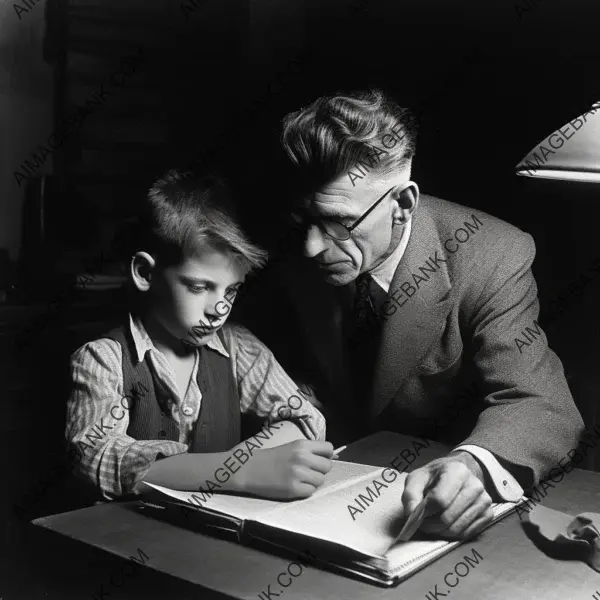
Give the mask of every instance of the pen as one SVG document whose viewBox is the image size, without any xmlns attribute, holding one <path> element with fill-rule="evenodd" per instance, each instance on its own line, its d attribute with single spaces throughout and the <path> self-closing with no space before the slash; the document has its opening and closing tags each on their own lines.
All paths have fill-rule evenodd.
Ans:
<svg viewBox="0 0 600 600">
<path fill-rule="evenodd" d="M 428 498 L 427 493 L 425 496 L 408 516 L 400 532 L 393 543 L 400 541 L 405 542 L 409 540 L 419 528 L 425 516 L 425 511 Z"/>
<path fill-rule="evenodd" d="M 344 451 L 347 447 L 347 444 L 336 449 L 334 449 L 333 454 L 332 460 L 336 460 L 340 458 L 339 457 L 338 454 Z"/>
</svg>

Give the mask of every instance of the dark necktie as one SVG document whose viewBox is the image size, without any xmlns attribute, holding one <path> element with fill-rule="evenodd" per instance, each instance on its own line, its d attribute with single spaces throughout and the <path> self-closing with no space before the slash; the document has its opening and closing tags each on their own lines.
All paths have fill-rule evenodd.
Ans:
<svg viewBox="0 0 600 600">
<path fill-rule="evenodd" d="M 378 329 L 381 321 L 381 308 L 387 297 L 387 294 L 368 273 L 360 275 L 355 281 L 355 290 L 352 314 L 350 328 L 350 336 L 353 337 L 357 336 L 361 337 L 367 334 L 374 329 Z"/>
<path fill-rule="evenodd" d="M 381 307 L 388 294 L 377 284 L 369 274 L 362 274 L 355 281 L 355 292 L 352 312 L 348 321 L 348 359 L 349 375 L 352 382 L 355 396 L 355 419 L 364 425 L 364 412 L 372 384 L 375 366 L 378 355 L 383 320 L 381 316 Z"/>
</svg>

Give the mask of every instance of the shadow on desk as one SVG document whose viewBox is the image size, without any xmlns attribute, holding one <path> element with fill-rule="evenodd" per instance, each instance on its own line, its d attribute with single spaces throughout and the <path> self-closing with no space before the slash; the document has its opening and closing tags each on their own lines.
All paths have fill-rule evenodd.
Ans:
<svg viewBox="0 0 600 600">
<path fill-rule="evenodd" d="M 584 547 L 571 545 L 561 545 L 548 539 L 540 533 L 539 527 L 527 520 L 521 523 L 524 531 L 535 547 L 547 556 L 558 560 L 573 561 L 578 561 L 585 562 L 587 551 Z"/>
<path fill-rule="evenodd" d="M 199 597 L 198 587 L 181 579 L 143 567 L 134 571 L 129 560 L 112 555 L 98 548 L 82 544 L 74 540 L 57 536 L 52 532 L 30 525 L 23 535 L 25 550 L 13 556 L 3 557 L 2 571 L 7 570 L 0 578 L 0 597 L 5 600 L 80 600 L 92 598 L 92 600 L 162 600 L 167 599 L 190 600 L 205 599 L 223 600 L 229 596 L 205 589 Z M 129 538 L 133 543 L 131 551 L 134 556 L 140 556 L 130 531 Z M 146 551 L 149 563 L 152 559 L 151 554 Z"/>
</svg>

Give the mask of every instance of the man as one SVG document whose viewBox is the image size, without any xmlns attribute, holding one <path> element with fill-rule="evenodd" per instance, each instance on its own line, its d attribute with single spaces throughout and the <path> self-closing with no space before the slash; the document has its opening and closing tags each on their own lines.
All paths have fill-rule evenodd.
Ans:
<svg viewBox="0 0 600 600">
<path fill-rule="evenodd" d="M 531 270 L 536 248 L 530 235 L 483 212 L 421 194 L 410 174 L 415 148 L 416 127 L 408 112 L 386 99 L 380 91 L 322 98 L 283 119 L 282 146 L 299 174 L 294 186 L 302 191 L 291 212 L 303 232 L 303 252 L 329 286 L 312 279 L 314 268 L 296 269 L 288 279 L 306 339 L 329 385 L 328 428 L 333 425 L 331 409 L 353 427 L 354 435 L 364 435 L 370 428 L 385 429 L 431 438 L 455 445 L 454 452 L 408 474 L 402 502 L 410 513 L 427 494 L 427 513 L 437 515 L 425 528 L 452 538 L 468 538 L 492 521 L 491 501 L 516 501 L 577 443 L 583 424 L 569 391 L 560 360 L 548 347 L 546 337 L 539 328 L 537 289 Z M 327 397 L 317 385 L 317 397 Z"/>
</svg>

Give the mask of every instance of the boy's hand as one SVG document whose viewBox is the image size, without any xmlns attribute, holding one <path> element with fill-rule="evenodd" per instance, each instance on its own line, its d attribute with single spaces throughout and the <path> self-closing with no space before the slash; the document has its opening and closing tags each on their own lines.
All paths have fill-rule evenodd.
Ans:
<svg viewBox="0 0 600 600">
<path fill-rule="evenodd" d="M 333 446 L 330 442 L 320 441 L 299 440 L 272 448 L 257 451 L 240 472 L 244 491 L 268 498 L 277 499 L 288 499 L 305 498 L 313 494 L 315 490 L 323 484 L 326 475 L 332 467 Z"/>
</svg>

